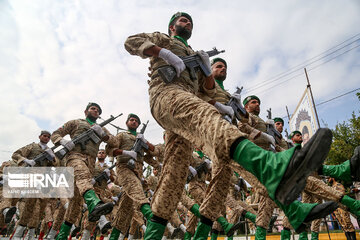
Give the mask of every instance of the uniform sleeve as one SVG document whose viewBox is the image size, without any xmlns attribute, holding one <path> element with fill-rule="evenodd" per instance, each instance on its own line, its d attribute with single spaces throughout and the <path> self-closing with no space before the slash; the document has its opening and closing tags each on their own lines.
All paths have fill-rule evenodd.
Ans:
<svg viewBox="0 0 360 240">
<path fill-rule="evenodd" d="M 160 163 L 158 161 L 154 160 L 154 158 L 150 155 L 145 155 L 143 159 L 144 161 L 153 167 L 159 169 L 160 167 Z"/>
<path fill-rule="evenodd" d="M 26 159 L 27 159 L 33 148 L 33 144 L 29 144 L 15 151 L 12 156 L 13 161 L 18 165 L 22 165 L 22 162 Z"/>
<path fill-rule="evenodd" d="M 260 136 L 260 131 L 250 125 L 251 120 L 250 122 L 249 120 L 247 123 L 246 118 L 242 118 L 242 119 L 243 120 L 238 122 L 238 127 L 241 132 L 248 134 L 248 138 L 251 142 L 252 141 L 259 138 Z M 250 115 L 249 118 L 251 117 Z"/>
<path fill-rule="evenodd" d="M 157 32 L 153 33 L 142 33 L 134 35 L 128 37 L 124 44 L 126 50 L 132 55 L 137 55 L 141 57 L 142 58 L 146 58 L 150 56 L 144 55 L 144 51 L 156 45 L 160 47 L 167 48 L 169 48 L 170 42 L 170 37 L 164 34 Z"/>
<path fill-rule="evenodd" d="M 71 120 L 66 123 L 61 127 L 59 129 L 55 130 L 51 136 L 51 141 L 52 141 L 54 145 L 58 145 L 61 139 L 68 134 L 70 134 L 74 131 L 75 131 L 77 127 L 76 120 Z"/>
<path fill-rule="evenodd" d="M 113 157 L 113 151 L 119 147 L 122 143 L 122 133 L 119 133 L 110 140 L 110 138 L 105 147 L 106 154 L 110 157 Z"/>
<path fill-rule="evenodd" d="M 116 137 L 109 132 L 104 126 L 103 129 L 109 138 L 106 142 L 108 144 L 112 146 L 116 146 L 117 142 L 117 141 Z"/>
</svg>

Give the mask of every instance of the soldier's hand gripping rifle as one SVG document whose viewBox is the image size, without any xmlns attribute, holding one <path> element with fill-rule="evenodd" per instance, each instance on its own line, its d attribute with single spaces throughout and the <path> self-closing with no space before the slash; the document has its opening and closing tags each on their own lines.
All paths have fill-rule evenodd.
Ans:
<svg viewBox="0 0 360 240">
<path fill-rule="evenodd" d="M 109 177 L 107 172 L 112 170 L 116 165 L 114 163 L 112 166 L 108 168 L 103 171 L 98 175 L 94 178 L 95 182 L 98 182 L 100 185 L 102 181 L 106 181 L 107 184 L 110 179 L 110 177 Z"/>
<path fill-rule="evenodd" d="M 36 166 L 47 166 L 49 162 L 50 163 L 51 163 L 55 161 L 55 155 L 53 151 L 57 146 L 52 146 L 54 147 L 45 149 L 45 151 L 35 157 L 36 158 L 31 159 L 31 160 L 36 163 L 33 165 L 27 164 L 27 167 Z"/>
<path fill-rule="evenodd" d="M 133 151 L 137 153 L 137 157 L 143 157 L 144 153 L 144 150 L 148 150 L 148 145 L 141 140 L 142 139 L 137 138 L 132 148 L 131 147 L 131 151 Z M 134 169 L 135 167 L 135 163 L 136 159 L 131 158 L 128 162 L 127 165 L 130 169 Z M 140 134 L 144 134 L 145 131 L 149 121 L 147 121 L 145 125 L 143 122 L 143 126 L 140 132 Z"/>
<path fill-rule="evenodd" d="M 84 150 L 86 149 L 86 144 L 89 142 L 87 141 L 91 141 L 96 144 L 102 141 L 102 140 L 101 136 L 98 136 L 94 130 L 94 129 L 91 128 L 74 138 L 72 141 L 74 144 L 74 145 L 79 144 L 81 145 L 81 149 Z M 64 157 L 69 151 L 66 147 L 62 147 L 61 149 L 55 152 L 55 154 L 60 160 L 64 158 Z M 115 117 L 111 115 L 112 116 L 108 119 L 99 124 L 100 127 L 103 127 L 114 120 L 122 115 L 122 113 Z"/>
<path fill-rule="evenodd" d="M 204 172 L 204 174 L 208 173 L 211 168 L 210 165 L 211 162 L 207 157 L 200 165 L 195 168 L 197 174 L 194 176 L 190 171 L 187 178 L 187 182 L 188 184 L 196 175 L 199 176 L 199 179 Z"/>
<path fill-rule="evenodd" d="M 198 54 L 192 54 L 194 55 L 186 56 L 179 56 L 183 61 L 188 70 L 189 70 L 191 79 L 194 80 L 196 79 L 196 71 L 200 69 L 206 77 L 211 75 L 211 70 L 204 64 L 202 60 Z M 174 67 L 170 65 L 169 65 L 158 68 L 158 72 L 159 74 L 165 83 L 171 83 L 176 75 L 177 73 Z M 223 52 L 225 52 L 225 50 L 218 51 L 214 46 L 213 50 L 208 51 L 206 52 L 209 56 L 210 57 L 217 55 Z"/>
<path fill-rule="evenodd" d="M 242 106 L 241 101 L 241 97 L 240 95 L 242 91 L 243 87 L 239 88 L 240 87 L 236 87 L 237 90 L 234 93 L 226 105 L 232 107 L 232 108 L 234 111 L 234 117 L 239 121 L 241 120 L 241 116 L 246 117 L 248 116 L 248 114 L 244 107 Z M 225 115 L 224 118 L 226 120 L 231 123 L 232 123 L 233 119 L 228 115 Z"/>
<path fill-rule="evenodd" d="M 274 126 L 274 124 L 269 122 L 269 123 L 266 124 L 267 128 L 267 134 L 268 134 L 274 138 L 276 143 L 279 145 L 282 137 L 281 133 L 276 130 Z M 268 111 L 267 109 L 268 114 L 267 116 L 268 120 L 273 122 L 272 118 L 271 107 Z M 270 144 L 270 147 L 273 152 L 276 152 L 275 147 L 273 144 Z"/>
</svg>

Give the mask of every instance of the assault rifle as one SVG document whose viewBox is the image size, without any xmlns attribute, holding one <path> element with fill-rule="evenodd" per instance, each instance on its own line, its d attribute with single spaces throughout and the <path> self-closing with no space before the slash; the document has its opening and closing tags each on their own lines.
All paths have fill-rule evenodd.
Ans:
<svg viewBox="0 0 360 240">
<path fill-rule="evenodd" d="M 267 124 L 267 133 L 272 136 L 275 140 L 276 143 L 279 144 L 282 137 L 281 133 L 276 130 L 273 124 Z M 267 118 L 270 120 L 272 120 L 272 118 L 271 107 L 270 109 L 266 111 L 268 112 Z M 276 152 L 275 148 L 276 147 L 271 144 L 270 147 L 273 152 Z"/>
<path fill-rule="evenodd" d="M 196 79 L 196 71 L 200 69 L 206 77 L 211 75 L 211 70 L 207 68 L 198 54 L 192 54 L 194 55 L 186 56 L 179 56 L 183 61 L 188 70 L 189 70 L 191 79 L 194 80 Z M 174 67 L 170 65 L 165 66 L 161 67 L 158 70 L 159 75 L 160 75 L 165 83 L 171 83 L 176 75 L 177 73 Z M 205 52 L 211 57 L 219 54 L 225 52 L 225 50 L 218 51 L 215 46 L 212 50 Z"/>
<path fill-rule="evenodd" d="M 293 142 L 289 139 L 289 135 L 287 129 L 285 129 L 286 142 L 287 142 L 288 149 L 293 148 L 291 147 L 295 147 L 294 146 Z"/>
<path fill-rule="evenodd" d="M 31 160 L 35 161 L 35 165 L 33 166 L 46 166 L 47 164 L 55 161 L 54 153 L 51 155 L 47 150 L 46 152 L 47 148 L 46 150 L 40 154 L 38 155 L 34 158 Z M 53 147 L 49 149 L 49 150 L 53 152 L 53 151 L 56 147 L 57 146 L 53 146 Z M 31 165 L 26 165 L 29 166 Z"/>
<path fill-rule="evenodd" d="M 81 145 L 81 150 L 85 150 L 86 149 L 86 145 L 90 140 L 96 144 L 102 141 L 102 139 L 96 134 L 94 130 L 91 128 L 79 135 L 73 139 L 72 140 L 74 144 L 74 145 L 79 144 Z M 61 149 L 55 152 L 56 158 L 57 156 L 60 160 L 64 158 L 64 157 L 69 151 L 67 148 L 63 147 Z M 122 113 L 115 117 L 111 115 L 109 119 L 106 120 L 99 124 L 100 127 L 103 127 L 114 120 L 122 115 Z"/>
<path fill-rule="evenodd" d="M 241 116 L 248 116 L 248 114 L 244 107 L 242 106 L 241 102 L 238 101 L 235 97 L 231 97 L 227 104 L 225 105 L 232 107 L 232 108 L 234 111 L 234 115 L 236 118 L 236 119 L 240 121 L 241 120 Z M 242 91 L 243 87 L 240 88 L 238 87 L 235 88 L 237 89 L 234 94 L 240 94 Z M 225 115 L 224 118 L 226 120 L 231 123 L 232 123 L 232 119 L 227 115 Z"/>
<path fill-rule="evenodd" d="M 107 174 L 105 170 L 103 171 L 93 179 L 100 184 L 101 184 L 102 181 L 106 181 L 106 184 L 110 179 L 110 178 Z M 106 169 L 111 170 L 112 170 L 116 165 L 115 164 L 110 167 Z"/>
<path fill-rule="evenodd" d="M 200 178 L 203 173 L 205 173 L 205 174 L 209 172 L 209 166 L 207 161 L 203 161 L 200 165 L 195 168 L 195 169 L 197 173 L 194 177 L 190 172 L 188 175 L 187 179 L 187 183 L 189 183 L 196 175 Z M 209 158 L 208 160 L 210 161 Z"/>
<path fill-rule="evenodd" d="M 132 148 L 130 149 L 135 152 L 136 152 L 138 157 L 143 157 L 144 151 L 142 150 L 146 149 L 146 150 L 148 149 L 148 145 L 142 141 L 143 140 L 137 138 Z M 135 159 L 130 159 L 127 164 L 128 167 L 133 170 L 135 167 Z M 147 121 L 145 125 L 143 122 L 143 126 L 140 132 L 140 134 L 144 134 L 145 131 L 149 121 Z"/>
</svg>

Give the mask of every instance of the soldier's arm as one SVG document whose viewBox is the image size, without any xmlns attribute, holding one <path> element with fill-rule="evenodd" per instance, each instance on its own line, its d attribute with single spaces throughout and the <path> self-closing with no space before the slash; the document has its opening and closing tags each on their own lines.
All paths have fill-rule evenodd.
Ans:
<svg viewBox="0 0 360 240">
<path fill-rule="evenodd" d="M 71 135 L 72 132 L 76 130 L 77 127 L 76 120 L 73 120 L 66 122 L 63 126 L 56 130 L 55 130 L 51 136 L 51 141 L 52 141 L 54 145 L 59 145 L 60 140 L 62 140 L 64 136 L 68 135 L 69 134 Z"/>
<path fill-rule="evenodd" d="M 12 158 L 15 163 L 20 166 L 22 165 L 24 160 L 27 159 L 33 148 L 33 144 L 29 144 L 17 150 L 13 153 Z"/>
<path fill-rule="evenodd" d="M 142 33 L 130 36 L 126 40 L 124 45 L 126 50 L 132 55 L 137 55 L 141 57 L 142 58 L 153 57 L 151 56 L 157 57 L 162 47 L 163 48 L 169 48 L 170 41 L 170 37 L 164 34 L 157 32 L 153 33 Z"/>
<path fill-rule="evenodd" d="M 249 135 L 248 138 L 251 142 L 252 141 L 261 137 L 261 131 L 257 130 L 257 129 L 250 125 L 248 121 L 241 119 L 243 120 L 238 122 L 238 126 L 239 130 L 243 132 L 248 134 Z M 250 119 L 250 116 L 249 117 Z"/>
<path fill-rule="evenodd" d="M 160 169 L 160 163 L 153 158 L 152 156 L 147 154 L 147 155 L 144 156 L 143 160 L 150 165 L 155 168 Z"/>
<path fill-rule="evenodd" d="M 124 133 L 120 133 L 115 136 L 114 137 L 111 141 L 108 141 L 107 145 L 105 147 L 106 154 L 111 157 L 115 157 L 122 154 L 122 149 L 119 149 L 122 143 L 122 134 Z"/>
</svg>

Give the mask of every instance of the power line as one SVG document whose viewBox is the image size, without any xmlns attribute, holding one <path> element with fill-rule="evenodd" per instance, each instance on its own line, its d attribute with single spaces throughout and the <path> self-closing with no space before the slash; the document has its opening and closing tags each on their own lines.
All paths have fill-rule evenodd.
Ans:
<svg viewBox="0 0 360 240">
<path fill-rule="evenodd" d="M 335 50 L 321 57 L 320 56 L 338 47 L 344 43 L 360 35 L 360 33 L 356 35 L 331 48 L 320 54 L 305 61 L 304 62 L 297 65 L 284 72 L 280 73 L 273 77 L 258 84 L 253 86 L 246 89 L 246 92 L 252 91 L 267 85 L 280 79 L 290 75 L 298 71 L 303 69 L 306 66 L 308 66 L 328 57 L 341 50 L 360 40 L 360 38 L 358 38 Z M 336 56 L 339 56 L 343 54 L 343 53 L 340 54 Z M 313 61 L 310 61 L 314 59 L 317 59 Z M 354 49 L 353 47 L 351 50 Z M 350 51 L 348 50 L 349 51 L 344 51 L 346 52 Z"/>
<path fill-rule="evenodd" d="M 322 102 L 315 105 L 316 107 L 321 105 L 332 101 L 344 96 L 354 92 L 360 90 L 360 88 L 358 88 L 353 90 L 352 90 L 343 94 L 337 96 Z M 285 116 L 285 117 L 282 118 L 284 119 L 289 118 L 287 117 L 289 116 Z"/>
</svg>

